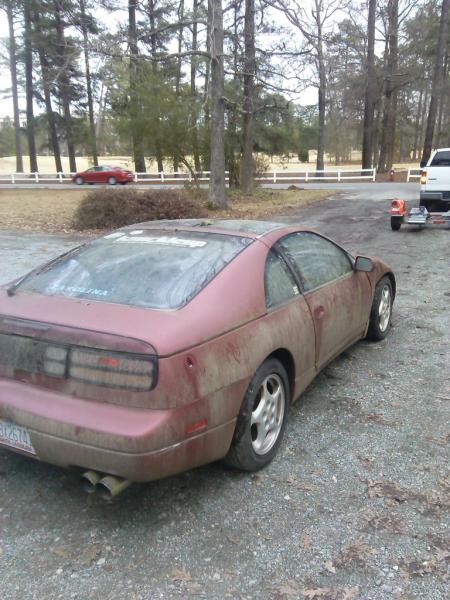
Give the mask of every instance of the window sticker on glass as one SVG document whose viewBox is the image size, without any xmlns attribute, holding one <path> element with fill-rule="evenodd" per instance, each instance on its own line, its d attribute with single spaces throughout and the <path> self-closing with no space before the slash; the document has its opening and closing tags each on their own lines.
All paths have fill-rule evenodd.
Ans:
<svg viewBox="0 0 450 600">
<path fill-rule="evenodd" d="M 105 297 L 109 295 L 111 291 L 103 289 L 74 286 L 67 286 L 63 284 L 56 283 L 49 287 L 49 292 L 55 294 L 63 290 L 67 293 L 75 295 L 80 294 L 84 295 L 85 294 L 96 297 Z"/>
<path fill-rule="evenodd" d="M 121 237 L 126 234 L 123 233 L 125 232 L 114 232 L 107 235 L 103 236 L 103 239 L 113 239 Z"/>
<path fill-rule="evenodd" d="M 196 240 L 192 239 L 186 239 L 177 237 L 161 236 L 154 237 L 141 235 L 132 237 L 126 235 L 116 239 L 116 242 L 153 244 L 160 245 L 165 245 L 190 248 L 199 248 L 207 245 L 207 241 Z"/>
</svg>

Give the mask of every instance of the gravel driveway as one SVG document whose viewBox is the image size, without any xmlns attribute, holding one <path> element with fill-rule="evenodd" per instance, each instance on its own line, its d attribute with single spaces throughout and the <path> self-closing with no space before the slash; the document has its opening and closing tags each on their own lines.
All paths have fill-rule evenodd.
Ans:
<svg viewBox="0 0 450 600">
<path fill-rule="evenodd" d="M 0 450 L 0 597 L 5 600 L 72 598 L 85 599 L 222 598 L 377 600 L 419 598 L 429 600 L 447 599 L 450 585 L 449 358 L 450 293 L 449 260 L 450 231 L 434 229 L 390 231 L 386 200 L 340 196 L 279 220 L 305 223 L 331 236 L 350 249 L 380 256 L 392 263 L 399 283 L 392 333 L 382 344 L 359 342 L 325 370 L 292 409 L 284 443 L 272 465 L 254 476 L 231 471 L 217 463 L 164 481 L 130 487 L 112 506 L 84 493 L 74 474 Z M 12 277 L 77 242 L 73 237 L 4 233 L 0 233 L 1 281 Z"/>
</svg>

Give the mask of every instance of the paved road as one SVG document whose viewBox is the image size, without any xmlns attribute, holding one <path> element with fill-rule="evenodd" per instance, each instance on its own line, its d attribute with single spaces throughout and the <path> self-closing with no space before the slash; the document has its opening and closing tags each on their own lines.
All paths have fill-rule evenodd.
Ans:
<svg viewBox="0 0 450 600">
<path fill-rule="evenodd" d="M 387 202 L 378 195 L 339 197 L 278 219 L 315 227 L 351 248 L 381 256 L 392 263 L 399 281 L 392 334 L 382 344 L 358 343 L 326 369 L 292 409 L 285 442 L 273 464 L 257 475 L 240 474 L 215 464 L 159 482 L 131 487 L 110 507 L 95 496 L 86 496 L 72 473 L 0 450 L 0 597 L 5 600 L 57 599 L 133 599 L 180 598 L 289 600 L 295 598 L 382 600 L 443 600 L 448 598 L 449 511 L 450 507 L 448 367 L 449 361 L 449 231 L 435 229 L 390 231 L 386 212 Z M 3 233 L 0 237 L 3 279 L 9 278 L 77 242 L 73 237 Z"/>
<path fill-rule="evenodd" d="M 397 196 L 401 196 L 408 200 L 418 198 L 419 194 L 419 184 L 415 183 L 381 183 L 377 182 L 339 183 L 309 183 L 299 182 L 296 186 L 307 189 L 334 189 L 349 192 L 349 197 L 353 197 L 353 193 L 360 197 L 392 198 Z M 55 189 L 59 190 L 66 189 L 92 189 L 92 186 L 85 186 L 81 188 L 74 184 L 49 184 L 45 183 L 39 184 L 15 184 L 15 185 L 0 183 L 0 189 Z M 133 187 L 139 189 L 164 189 L 175 187 L 174 185 L 144 184 L 133 184 Z M 264 184 L 262 187 L 273 189 L 287 189 L 291 184 Z"/>
</svg>

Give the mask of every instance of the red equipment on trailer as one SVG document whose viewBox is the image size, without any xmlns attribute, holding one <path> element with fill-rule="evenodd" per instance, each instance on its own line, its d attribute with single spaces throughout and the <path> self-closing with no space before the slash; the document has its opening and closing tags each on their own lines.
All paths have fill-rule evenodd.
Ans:
<svg viewBox="0 0 450 600">
<path fill-rule="evenodd" d="M 408 212 L 406 200 L 400 199 L 393 199 L 391 205 L 390 213 L 391 217 L 391 229 L 395 231 L 400 230 L 402 224 L 411 225 L 416 225 L 420 230 L 423 226 L 434 225 L 450 225 L 450 210 L 446 212 L 429 212 L 425 206 L 413 207 Z"/>
</svg>

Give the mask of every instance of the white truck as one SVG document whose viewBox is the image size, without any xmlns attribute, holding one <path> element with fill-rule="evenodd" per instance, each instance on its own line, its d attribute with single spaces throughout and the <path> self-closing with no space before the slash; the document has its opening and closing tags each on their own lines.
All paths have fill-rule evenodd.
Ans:
<svg viewBox="0 0 450 600">
<path fill-rule="evenodd" d="M 432 153 L 427 165 L 423 167 L 420 180 L 420 206 L 424 206 L 428 212 L 446 212 L 450 210 L 450 148 L 441 148 L 436 150 Z"/>
<path fill-rule="evenodd" d="M 421 228 L 427 225 L 443 225 L 450 226 L 450 148 L 440 148 L 433 152 L 426 166 L 421 165 L 422 170 L 420 180 L 420 207 L 414 207 L 408 210 L 406 201 L 401 199 L 392 200 L 390 212 L 392 230 L 396 231 L 400 230 L 402 224 L 415 226 Z"/>
</svg>

